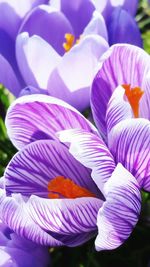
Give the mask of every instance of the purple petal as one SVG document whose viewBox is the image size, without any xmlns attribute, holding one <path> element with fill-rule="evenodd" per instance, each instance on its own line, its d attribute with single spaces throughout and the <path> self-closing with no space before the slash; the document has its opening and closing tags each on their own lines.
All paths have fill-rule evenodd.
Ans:
<svg viewBox="0 0 150 267">
<path fill-rule="evenodd" d="M 95 11 L 94 13 L 93 11 L 93 15 L 90 21 L 85 28 L 82 34 L 82 36 L 90 34 L 97 34 L 101 36 L 107 41 L 108 41 L 108 37 L 107 30 L 104 18 L 103 17 L 99 12 Z"/>
<path fill-rule="evenodd" d="M 14 267 L 18 267 L 15 261 L 14 261 L 9 253 L 5 251 L 5 247 L 0 247 L 0 256 L 1 254 L 0 262 L 0 266 L 9 267 L 13 266 Z"/>
<path fill-rule="evenodd" d="M 9 34 L 2 29 L 0 27 L 0 52 L 1 56 L 2 56 L 9 62 L 13 69 L 16 74 L 16 71 L 18 76 L 18 69 L 16 60 L 15 51 L 15 42 L 9 35 Z"/>
<path fill-rule="evenodd" d="M 56 233 L 52 233 L 51 231 L 51 235 L 58 240 L 64 244 L 65 246 L 74 247 L 78 246 L 86 242 L 95 236 L 96 236 L 97 232 L 97 228 L 96 230 L 85 233 L 82 232 L 81 234 L 72 234 L 72 233 L 68 235 L 60 234 Z"/>
<path fill-rule="evenodd" d="M 34 0 L 36 1 L 30 0 L 22 0 L 20 3 L 20 0 L 14 0 L 16 1 L 8 0 L 1 0 L 0 3 L 0 15 L 1 13 L 0 20 L 0 28 L 4 30 L 7 33 L 15 40 L 15 38 L 19 29 L 21 23 L 23 18 L 28 11 L 39 4 L 46 3 L 49 1 L 47 0 Z M 11 28 L 10 26 L 11 24 Z"/>
<path fill-rule="evenodd" d="M 19 82 L 13 69 L 7 60 L 1 55 L 0 56 L 0 66 L 2 66 L 0 73 L 0 83 L 1 83 L 7 88 L 11 91 L 10 92 L 16 96 L 18 96 L 21 89 L 20 83 Z"/>
<path fill-rule="evenodd" d="M 48 251 L 46 251 L 47 249 L 45 248 L 45 252 L 47 252 L 47 253 L 42 253 L 44 252 L 44 248 L 35 248 L 29 251 L 25 251 L 25 248 L 19 249 L 21 248 L 11 247 L 12 248 L 8 247 L 1 248 L 0 246 L 0 252 L 1 254 L 1 250 L 6 253 L 7 253 L 7 256 L 5 261 L 5 265 L 1 265 L 1 266 L 6 267 L 33 267 L 33 263 L 34 263 L 34 267 L 46 267 L 49 262 Z M 0 265 L 4 260 L 5 259 L 4 257 L 2 261 L 0 258 Z M 3 257 L 3 252 L 1 256 Z M 3 250 L 4 248 L 4 251 Z"/>
<path fill-rule="evenodd" d="M 92 0 L 96 8 L 104 17 L 106 22 L 108 23 L 109 21 L 109 19 L 112 13 L 117 7 L 121 7 L 127 11 L 130 15 L 134 16 L 136 14 L 138 6 L 138 0 L 131 0 L 133 1 L 127 0 L 96 0 Z"/>
<path fill-rule="evenodd" d="M 56 141 L 48 140 L 41 140 L 32 143 L 16 154 L 10 162 L 5 172 L 5 185 L 7 194 L 16 193 L 20 193 L 23 195 L 29 196 L 33 194 L 47 198 L 49 193 L 48 187 L 48 183 L 56 177 L 61 176 L 71 179 L 75 184 L 84 188 L 88 190 L 95 195 L 99 197 L 102 196 L 91 178 L 91 171 L 83 166 L 82 164 L 75 160 L 66 147 L 62 144 Z"/>
<path fill-rule="evenodd" d="M 140 31 L 137 24 L 135 20 L 127 11 L 120 7 L 116 8 L 115 8 L 111 15 L 109 19 L 108 26 L 109 44 L 111 45 L 117 43 L 127 43 L 139 46 L 140 47 L 142 47 L 142 40 Z"/>
<path fill-rule="evenodd" d="M 36 94 L 43 94 L 47 95 L 48 94 L 47 91 L 48 90 L 36 88 L 32 86 L 28 86 L 24 88 L 23 88 L 20 93 L 19 96 L 22 96 Z"/>
<path fill-rule="evenodd" d="M 67 102 L 75 107 L 81 111 L 89 106 L 90 91 L 90 87 L 93 79 L 99 58 L 108 48 L 107 42 L 101 37 L 97 35 L 90 35 L 82 39 L 81 36 L 81 41 L 62 57 L 62 59 L 52 74 L 49 79 L 48 86 L 48 91 L 50 95 L 57 97 Z"/>
<path fill-rule="evenodd" d="M 137 15 L 136 14 L 139 2 L 138 0 L 131 0 L 133 1 L 128 0 L 124 0 L 123 7 L 125 10 L 133 16 Z M 121 1 L 123 0 L 118 0 Z"/>
<path fill-rule="evenodd" d="M 88 133 L 83 130 L 79 130 L 75 129 L 77 130 L 69 130 L 63 131 L 59 133 L 60 139 L 63 143 L 64 142 L 70 143 L 70 147 L 69 151 L 74 157 L 76 159 L 80 162 L 85 166 L 92 169 L 92 173 L 91 175 L 94 181 L 102 193 L 103 193 L 103 189 L 104 185 L 106 182 L 110 177 L 115 167 L 115 164 L 113 158 L 111 154 L 104 143 L 101 138 L 91 133 Z"/>
<path fill-rule="evenodd" d="M 39 244 L 49 246 L 47 245 L 53 246 L 62 245 L 62 243 L 58 241 L 44 231 L 36 224 L 34 222 L 29 215 L 23 200 L 19 194 L 15 196 L 11 197 L 6 197 L 6 196 L 3 190 L 0 190 L 0 219 L 2 219 L 4 224 L 6 224 L 9 228 L 15 232 L 20 236 L 28 239 Z"/>
<path fill-rule="evenodd" d="M 92 16 L 93 11 L 95 10 L 94 6 L 90 0 L 84 1 L 86 0 L 67 1 L 69 0 L 61 0 L 61 11 L 63 12 L 70 22 L 72 26 L 76 37 L 78 38 L 82 33 L 84 29 L 89 22 Z"/>
<path fill-rule="evenodd" d="M 82 128 L 88 131 L 96 132 L 96 128 L 87 120 L 76 110 L 72 107 L 66 103 L 58 99 L 48 96 L 35 94 L 21 97 L 15 100 L 8 110 L 6 118 L 6 125 L 8 134 L 11 140 L 15 146 L 19 149 L 32 142 L 41 139 L 57 139 L 56 132 L 67 129 L 76 128 Z"/>
<path fill-rule="evenodd" d="M 141 198 L 139 188 L 136 179 L 120 164 L 118 164 L 110 179 L 109 179 L 104 188 L 106 200 L 105 202 L 99 211 L 98 216 L 97 222 L 98 230 L 98 235 L 95 242 L 96 249 L 97 251 L 116 248 L 122 244 L 130 235 L 138 220 L 140 212 L 141 206 Z"/>
<path fill-rule="evenodd" d="M 147 74 L 143 77 L 142 89 L 144 92 L 144 93 L 140 101 L 139 106 L 139 111 L 140 117 L 146 118 L 146 119 L 150 120 L 150 88 L 149 90 L 150 86 L 150 69 Z"/>
<path fill-rule="evenodd" d="M 127 119 L 132 118 L 133 116 L 132 110 L 130 105 L 127 100 L 126 102 L 124 99 L 125 91 L 123 87 L 119 86 L 114 92 L 111 97 L 108 103 L 107 108 L 106 117 L 107 131 L 107 135 L 115 125 L 121 121 Z"/>
<path fill-rule="evenodd" d="M 137 180 L 141 189 L 142 187 L 146 190 L 150 191 L 150 161 L 149 157 L 150 153 L 150 121 L 143 119 L 127 119 L 122 122 L 118 123 L 113 129 L 108 136 L 108 144 L 111 151 L 115 158 L 115 162 L 121 162 L 127 170 L 131 172 Z"/>
<path fill-rule="evenodd" d="M 100 63 L 100 68 L 95 78 L 92 86 L 91 95 L 91 104 L 94 118 L 98 128 L 102 132 L 105 137 L 106 135 L 106 124 L 105 120 L 106 112 L 107 105 L 112 93 L 118 85 L 127 84 L 131 84 L 131 87 L 142 87 L 143 82 L 143 78 L 149 70 L 150 66 L 150 59 L 149 55 L 139 48 L 135 46 L 124 44 L 115 45 L 110 48 L 103 56 Z"/>
<path fill-rule="evenodd" d="M 30 36 L 35 35 L 37 35 L 41 37 L 46 41 L 61 55 L 63 55 L 65 51 L 63 47 L 63 43 L 65 42 L 65 34 L 68 33 L 73 33 L 73 30 L 70 23 L 64 15 L 64 14 L 58 11 L 52 7 L 47 5 L 41 5 L 34 9 L 33 10 L 25 19 L 20 29 L 20 32 L 28 32 Z"/>
<path fill-rule="evenodd" d="M 16 54 L 18 63 L 20 70 L 21 73 L 26 83 L 26 84 L 31 85 L 35 87 L 39 87 L 45 89 L 47 89 L 47 85 L 49 76 L 53 69 L 56 67 L 60 60 L 60 57 L 54 49 L 46 42 L 43 39 L 38 36 L 29 37 L 27 33 L 23 33 L 19 35 L 18 35 L 16 43 Z"/>
<path fill-rule="evenodd" d="M 43 199 L 36 196 L 31 196 L 27 203 L 27 208 L 32 218 L 35 222 L 39 226 L 46 231 L 55 234 L 71 235 L 75 234 L 86 233 L 96 231 L 96 223 L 97 213 L 103 202 L 102 200 L 95 198 L 88 197 L 72 199 Z"/>
</svg>

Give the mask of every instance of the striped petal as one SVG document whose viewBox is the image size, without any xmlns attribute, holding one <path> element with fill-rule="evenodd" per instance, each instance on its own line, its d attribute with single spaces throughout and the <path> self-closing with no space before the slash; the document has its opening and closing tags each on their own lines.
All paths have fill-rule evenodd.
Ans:
<svg viewBox="0 0 150 267">
<path fill-rule="evenodd" d="M 57 139 L 55 133 L 61 130 L 73 128 L 82 128 L 88 131 L 95 131 L 95 127 L 88 121 L 76 110 L 72 107 L 66 103 L 58 99 L 48 96 L 38 94 L 36 95 L 30 95 L 21 97 L 14 101 L 8 110 L 6 118 L 6 125 L 8 134 L 10 138 L 13 143 L 18 149 L 22 149 L 25 145 L 37 140 L 42 139 Z"/>
<path fill-rule="evenodd" d="M 12 197 L 6 197 L 4 190 L 0 189 L 0 218 L 3 222 L 5 224 L 12 230 L 18 234 L 20 236 L 42 245 L 58 246 L 62 245 L 62 242 L 58 241 L 54 238 L 41 229 L 31 218 L 27 212 L 26 205 L 25 205 L 23 200 L 20 195 Z"/>
<path fill-rule="evenodd" d="M 127 170 L 131 172 L 137 180 L 140 186 L 146 190 L 150 191 L 150 157 L 149 159 L 150 151 L 150 122 L 145 119 L 127 119 L 122 122 L 118 123 L 113 129 L 108 136 L 108 143 L 110 150 L 114 156 L 116 162 L 121 162 Z"/>
<path fill-rule="evenodd" d="M 132 117 L 133 116 L 132 111 L 130 104 L 126 101 L 124 100 L 125 92 L 124 88 L 121 86 L 120 86 L 116 88 L 110 99 L 107 106 L 106 117 L 107 131 L 107 135 L 115 125 L 121 121 Z"/>
<path fill-rule="evenodd" d="M 102 193 L 103 193 L 103 187 L 106 181 L 108 180 L 112 173 L 115 167 L 115 163 L 114 162 L 113 157 L 106 146 L 101 138 L 91 133 L 88 133 L 83 130 L 80 130 L 76 129 L 74 130 L 69 130 L 63 131 L 59 133 L 60 140 L 63 142 L 69 142 L 70 144 L 70 148 L 69 150 L 72 155 L 80 162 L 85 166 L 92 169 L 92 173 L 91 175 L 94 181 Z"/>
<path fill-rule="evenodd" d="M 95 195 L 100 197 L 101 195 L 99 191 L 91 178 L 91 171 L 85 167 L 75 159 L 69 152 L 68 148 L 62 144 L 56 141 L 48 140 L 41 140 L 32 143 L 16 154 L 10 162 L 5 172 L 5 185 L 7 194 L 17 193 L 21 193 L 22 195 L 29 196 L 33 194 L 47 198 L 49 193 L 48 186 L 49 182 L 53 179 L 60 176 L 71 179 L 75 184 L 86 189 Z"/>
<path fill-rule="evenodd" d="M 150 120 L 150 70 L 149 70 L 145 77 L 144 77 L 142 85 L 142 89 L 144 92 L 144 93 L 140 101 L 139 110 L 140 117 L 146 118 L 146 119 Z"/>
<path fill-rule="evenodd" d="M 140 212 L 141 206 L 141 198 L 138 184 L 135 178 L 120 164 L 118 164 L 110 179 L 109 179 L 104 188 L 106 200 L 104 204 L 99 211 L 98 216 L 97 222 L 98 230 L 98 235 L 95 242 L 96 249 L 97 251 L 109 249 L 114 249 L 121 245 L 130 235 L 138 220 Z"/>
<path fill-rule="evenodd" d="M 86 197 L 73 199 L 43 199 L 36 196 L 31 196 L 27 203 L 27 209 L 31 217 L 37 225 L 38 225 L 44 230 L 49 233 L 53 235 L 57 234 L 57 238 L 59 238 L 59 234 L 65 236 L 78 234 L 85 233 L 93 233 L 93 231 L 96 231 L 96 223 L 97 215 L 99 208 L 103 205 L 103 201 L 97 198 Z"/>
<path fill-rule="evenodd" d="M 115 45 L 110 48 L 101 58 L 99 66 L 99 70 L 95 78 L 92 86 L 91 95 L 91 102 L 93 114 L 96 124 L 99 129 L 103 134 L 106 138 L 106 124 L 105 120 L 107 105 L 112 93 L 119 85 L 126 84 L 131 84 L 132 87 L 137 87 L 137 86 L 142 88 L 143 78 L 149 70 L 150 66 L 150 58 L 148 54 L 141 49 L 135 46 L 127 44 L 118 44 L 120 45 Z"/>
</svg>

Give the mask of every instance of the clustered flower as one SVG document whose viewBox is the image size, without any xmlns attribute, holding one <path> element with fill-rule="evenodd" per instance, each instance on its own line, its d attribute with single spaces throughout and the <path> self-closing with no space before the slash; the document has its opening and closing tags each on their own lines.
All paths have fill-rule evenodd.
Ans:
<svg viewBox="0 0 150 267">
<path fill-rule="evenodd" d="M 7 112 L 6 119 L 6 126 L 8 135 L 12 143 L 18 150 L 9 163 L 1 179 L 0 198 L 0 219 L 1 223 L 0 232 L 3 241 L 0 247 L 6 261 L 1 266 L 25 267 L 36 266 L 46 266 L 49 260 L 48 247 L 65 246 L 74 247 L 82 244 L 95 236 L 95 247 L 97 251 L 114 249 L 120 246 L 128 238 L 139 219 L 141 208 L 141 190 L 150 191 L 150 89 L 150 57 L 142 48 L 141 36 L 134 17 L 137 9 L 138 1 L 119 1 L 115 4 L 113 0 L 104 1 L 88 0 L 69 1 L 65 0 L 36 1 L 26 0 L 7 1 L 0 1 L 0 64 L 3 68 L 0 73 L 0 81 L 16 96 L 16 100 L 12 103 Z M 94 122 L 93 124 L 79 112 L 91 106 Z M 23 257 L 28 261 L 22 265 L 20 258 Z M 36 259 L 41 255 L 42 261 Z"/>
</svg>

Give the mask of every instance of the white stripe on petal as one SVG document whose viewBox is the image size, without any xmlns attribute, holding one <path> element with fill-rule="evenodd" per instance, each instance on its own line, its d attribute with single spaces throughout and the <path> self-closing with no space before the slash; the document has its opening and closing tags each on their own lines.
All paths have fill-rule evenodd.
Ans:
<svg viewBox="0 0 150 267">
<path fill-rule="evenodd" d="M 18 149 L 22 149 L 26 145 L 34 141 L 44 139 L 57 139 L 56 134 L 57 131 L 74 128 L 82 128 L 88 131 L 97 131 L 95 127 L 87 120 L 84 117 L 84 116 L 71 106 L 68 104 L 60 100 L 53 97 L 39 94 L 34 94 L 20 97 L 9 107 L 6 118 L 6 126 L 8 134 L 10 138 L 13 143 Z"/>
<path fill-rule="evenodd" d="M 118 86 L 112 95 L 108 103 L 107 108 L 106 115 L 107 133 L 109 133 L 114 126 L 121 121 L 125 119 L 132 118 L 132 112 L 130 104 L 126 101 L 124 100 L 125 92 L 124 88 L 122 86 Z"/>
<path fill-rule="evenodd" d="M 36 224 L 46 231 L 56 233 L 56 234 L 67 235 L 85 233 L 96 231 L 96 225 L 97 213 L 103 202 L 102 200 L 96 198 L 86 197 L 88 198 L 65 199 L 43 199 L 36 196 L 31 196 L 27 203 L 28 212 Z"/>
<path fill-rule="evenodd" d="M 16 199 L 12 197 L 4 197 L 4 193 L 0 190 L 0 219 L 2 219 L 3 223 L 7 225 L 10 229 L 17 233 L 20 236 L 42 245 L 57 246 L 63 245 L 62 243 L 51 236 L 41 229 L 31 218 L 27 212 L 26 205 L 23 201 L 21 197 Z"/>
<path fill-rule="evenodd" d="M 74 130 L 68 130 L 59 132 L 60 140 L 63 142 L 69 142 L 70 144 L 70 148 L 69 150 L 72 155 L 80 162 L 85 166 L 92 169 L 92 173 L 91 175 L 94 181 L 102 193 L 103 191 L 103 187 L 104 183 L 108 180 L 112 173 L 115 167 L 115 163 L 114 162 L 113 157 L 106 146 L 101 138 L 96 135 L 93 134 L 80 129 L 76 129 Z"/>
<path fill-rule="evenodd" d="M 140 186 L 146 190 L 150 191 L 150 134 L 150 122 L 145 119 L 127 119 L 122 122 L 118 123 L 113 129 L 108 136 L 108 143 L 110 150 L 114 156 L 116 162 L 121 162 L 126 169 L 132 173 L 137 180 Z"/>
<path fill-rule="evenodd" d="M 111 177 L 105 185 L 104 189 L 106 200 L 104 204 L 99 211 L 97 221 L 98 231 L 98 235 L 96 239 L 95 244 L 97 251 L 109 249 L 114 249 L 121 245 L 130 235 L 138 220 L 140 212 L 141 206 L 141 198 L 138 184 L 135 178 L 119 163 L 116 168 Z"/>
</svg>

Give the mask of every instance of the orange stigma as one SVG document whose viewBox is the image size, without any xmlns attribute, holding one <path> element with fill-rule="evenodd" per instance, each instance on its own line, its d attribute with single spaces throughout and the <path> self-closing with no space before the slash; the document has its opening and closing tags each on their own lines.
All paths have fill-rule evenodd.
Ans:
<svg viewBox="0 0 150 267">
<path fill-rule="evenodd" d="M 73 47 L 75 39 L 74 35 L 69 33 L 66 33 L 65 36 L 66 42 L 63 43 L 63 47 L 65 50 L 65 52 L 67 52 Z"/>
<path fill-rule="evenodd" d="M 60 195 L 65 198 L 76 199 L 74 198 L 89 197 L 95 197 L 95 195 L 87 189 L 76 184 L 71 179 L 63 177 L 64 176 L 58 176 L 56 177 L 48 183 L 48 191 L 50 192 L 48 195 L 48 197 L 53 199 L 56 198 L 61 198 Z"/>
<path fill-rule="evenodd" d="M 63 47 L 66 53 L 67 52 L 68 52 L 74 45 L 79 43 L 82 36 L 81 34 L 79 37 L 79 38 L 75 40 L 75 36 L 74 35 L 70 33 L 66 33 L 65 36 L 66 42 L 63 43 Z"/>
<path fill-rule="evenodd" d="M 142 91 L 140 87 L 137 87 L 131 88 L 131 85 L 129 84 L 124 84 L 122 85 L 125 90 L 125 93 L 130 104 L 133 111 L 134 117 L 137 118 L 139 117 L 139 103 L 142 96 L 144 92 L 145 91 Z"/>
</svg>

